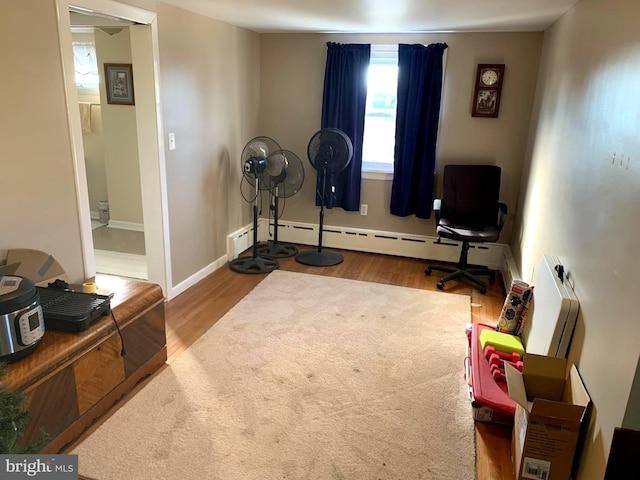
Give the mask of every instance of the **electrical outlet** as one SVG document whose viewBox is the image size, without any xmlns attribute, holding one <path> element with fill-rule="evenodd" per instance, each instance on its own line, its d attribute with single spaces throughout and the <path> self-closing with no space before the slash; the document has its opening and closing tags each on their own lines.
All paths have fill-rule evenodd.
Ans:
<svg viewBox="0 0 640 480">
<path fill-rule="evenodd" d="M 360 213 L 362 215 L 366 216 L 368 212 L 368 205 L 366 204 L 361 204 Z"/>
</svg>

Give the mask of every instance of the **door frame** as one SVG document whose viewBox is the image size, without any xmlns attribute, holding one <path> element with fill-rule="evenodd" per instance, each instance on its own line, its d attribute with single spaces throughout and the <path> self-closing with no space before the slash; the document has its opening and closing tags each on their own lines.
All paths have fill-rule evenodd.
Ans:
<svg viewBox="0 0 640 480">
<path fill-rule="evenodd" d="M 161 113 L 159 75 L 159 55 L 156 13 L 110 0 L 56 0 L 59 39 L 63 68 L 67 113 L 72 151 L 85 278 L 95 277 L 95 262 L 90 215 L 90 209 L 82 135 L 73 60 L 71 28 L 69 14 L 69 7 L 86 9 L 88 13 L 104 14 L 132 21 L 143 25 L 131 27 L 132 57 L 134 66 L 144 69 L 142 76 L 136 72 L 136 123 L 138 130 L 138 143 L 146 255 L 149 281 L 160 285 L 167 300 L 174 296 L 171 278 L 171 263 L 164 137 Z"/>
</svg>

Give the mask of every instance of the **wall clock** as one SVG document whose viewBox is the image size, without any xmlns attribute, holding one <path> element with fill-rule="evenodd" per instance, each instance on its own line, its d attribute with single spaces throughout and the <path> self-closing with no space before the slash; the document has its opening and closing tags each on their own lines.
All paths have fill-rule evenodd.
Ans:
<svg viewBox="0 0 640 480">
<path fill-rule="evenodd" d="M 505 64 L 478 64 L 473 98 L 472 113 L 472 117 L 485 117 L 494 118 L 498 117 L 501 93 L 504 77 Z"/>
</svg>

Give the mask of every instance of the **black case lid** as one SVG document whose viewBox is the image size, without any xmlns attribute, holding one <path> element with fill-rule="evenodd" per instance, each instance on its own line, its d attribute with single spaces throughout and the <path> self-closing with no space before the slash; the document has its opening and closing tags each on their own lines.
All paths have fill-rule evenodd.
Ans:
<svg viewBox="0 0 640 480">
<path fill-rule="evenodd" d="M 51 288 L 37 287 L 40 297 L 46 329 L 70 332 L 79 332 L 85 330 L 93 321 L 102 316 L 110 314 L 110 296 L 69 291 L 63 291 Z"/>
</svg>

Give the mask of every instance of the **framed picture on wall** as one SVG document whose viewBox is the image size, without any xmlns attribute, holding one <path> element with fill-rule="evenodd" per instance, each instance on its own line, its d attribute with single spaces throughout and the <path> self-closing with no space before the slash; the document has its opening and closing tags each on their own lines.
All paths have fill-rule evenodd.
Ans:
<svg viewBox="0 0 640 480">
<path fill-rule="evenodd" d="M 110 104 L 135 105 L 133 78 L 132 69 L 132 64 L 121 64 L 105 63 L 104 65 L 107 102 Z"/>
<path fill-rule="evenodd" d="M 476 97 L 476 103 L 473 112 L 479 116 L 483 115 L 488 116 L 497 116 L 497 92 L 494 90 L 478 90 Z"/>
</svg>

